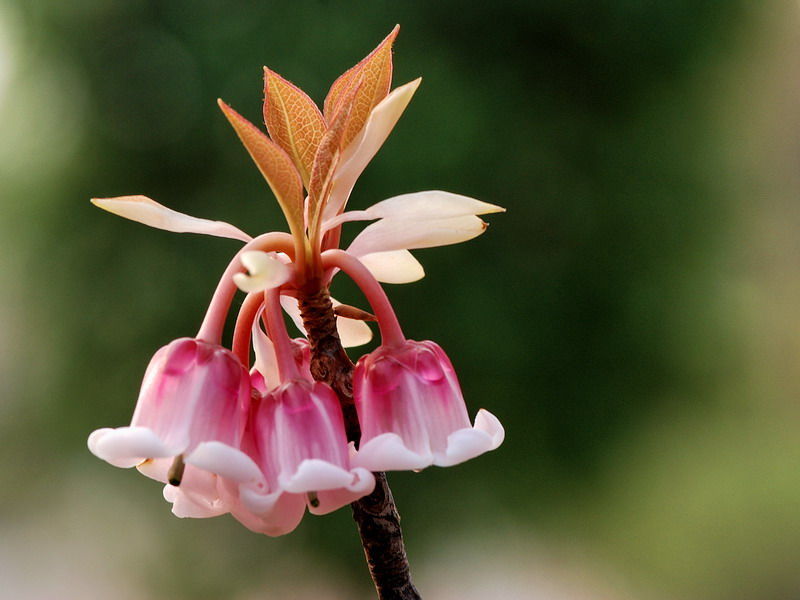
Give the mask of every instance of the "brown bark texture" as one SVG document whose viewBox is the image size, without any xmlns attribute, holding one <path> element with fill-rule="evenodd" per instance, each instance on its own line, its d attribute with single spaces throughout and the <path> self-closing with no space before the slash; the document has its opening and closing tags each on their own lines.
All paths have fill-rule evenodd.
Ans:
<svg viewBox="0 0 800 600">
<path fill-rule="evenodd" d="M 372 493 L 351 504 L 353 517 L 358 527 L 367 563 L 380 600 L 419 600 L 421 597 L 412 582 L 400 524 L 400 518 L 384 472 L 375 473 L 376 487 Z M 340 343 L 336 327 L 336 318 L 327 287 L 313 289 L 299 296 L 301 313 L 311 346 L 311 373 L 316 380 L 328 383 L 336 392 L 342 406 L 348 438 L 358 444 L 360 430 L 353 400 L 353 365 Z"/>
</svg>

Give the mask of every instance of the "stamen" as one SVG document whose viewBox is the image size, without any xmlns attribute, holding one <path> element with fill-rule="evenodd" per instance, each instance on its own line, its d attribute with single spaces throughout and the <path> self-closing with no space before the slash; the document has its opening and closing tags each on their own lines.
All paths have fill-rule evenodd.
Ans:
<svg viewBox="0 0 800 600">
<path fill-rule="evenodd" d="M 319 499 L 316 492 L 312 491 L 307 493 L 308 501 L 309 499 L 309 504 L 314 508 L 315 508 L 319 507 L 320 503 Z"/>
<path fill-rule="evenodd" d="M 180 484 L 185 470 L 185 466 L 182 453 L 181 455 L 176 456 L 168 472 L 168 480 L 169 484 L 178 487 Z"/>
</svg>

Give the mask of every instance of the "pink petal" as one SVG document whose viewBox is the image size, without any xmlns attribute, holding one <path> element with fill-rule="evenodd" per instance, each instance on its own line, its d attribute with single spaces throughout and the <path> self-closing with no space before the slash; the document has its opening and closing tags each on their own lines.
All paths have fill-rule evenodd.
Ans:
<svg viewBox="0 0 800 600">
<path fill-rule="evenodd" d="M 357 257 L 379 282 L 397 284 L 414 282 L 423 278 L 425 274 L 424 269 L 417 259 L 406 249 L 381 252 L 374 252 Z"/>
<path fill-rule="evenodd" d="M 366 227 L 354 240 L 347 251 L 356 256 L 363 256 L 371 253 L 395 250 L 433 247 L 458 243 L 469 240 L 483 233 L 488 225 L 474 215 L 466 215 L 441 219 L 416 220 L 406 219 L 382 219 Z"/>
<path fill-rule="evenodd" d="M 283 310 L 285 311 L 297 328 L 304 336 L 307 335 L 303 323 L 298 299 L 291 296 L 281 295 L 280 300 Z"/>
<path fill-rule="evenodd" d="M 351 488 L 358 480 L 358 476 L 350 471 L 349 447 L 346 438 L 342 413 L 337 396 L 328 385 L 318 382 L 313 383 L 294 380 L 283 384 L 264 397 L 254 418 L 254 422 L 262 469 L 277 473 L 278 488 L 294 494 L 303 494 L 340 488 Z"/>
<path fill-rule="evenodd" d="M 157 228 L 178 233 L 196 233 L 240 240 L 246 242 L 251 241 L 252 237 L 233 226 L 224 222 L 193 217 L 170 209 L 145 196 L 139 195 L 108 198 L 97 198 L 90 200 L 93 204 L 113 214 Z"/>
<path fill-rule="evenodd" d="M 453 432 L 448 436 L 447 443 L 447 447 L 445 453 L 435 453 L 434 464 L 440 466 L 451 466 L 465 461 L 478 456 L 492 449 L 492 438 L 486 432 L 476 429 L 468 428 Z"/>
<path fill-rule="evenodd" d="M 270 536 L 277 536 L 284 535 L 294 530 L 299 524 L 305 514 L 306 504 L 305 498 L 301 495 L 279 492 L 266 496 L 260 496 L 250 490 L 243 489 L 241 493 L 241 504 L 231 510 L 232 515 L 241 523 L 250 530 Z"/>
<path fill-rule="evenodd" d="M 323 220 L 331 219 L 342 211 L 359 176 L 380 148 L 407 106 L 420 83 L 421 78 L 394 89 L 373 109 L 363 128 L 345 150 L 334 178 L 334 191 L 325 208 Z"/>
<path fill-rule="evenodd" d="M 264 515 L 274 510 L 277 503 L 284 491 L 279 489 L 275 491 L 268 493 L 250 487 L 244 486 L 239 489 L 239 495 L 245 509 L 259 515 Z"/>
<path fill-rule="evenodd" d="M 181 489 L 170 485 L 166 485 L 163 492 L 164 499 L 172 504 L 172 513 L 179 518 L 208 518 L 218 516 L 225 513 L 225 509 L 221 507 L 215 508 L 199 502 L 196 502 L 180 490 Z"/>
<path fill-rule="evenodd" d="M 221 515 L 228 512 L 228 505 L 221 497 L 217 485 L 218 479 L 216 475 L 191 466 L 187 465 L 180 487 L 166 485 L 163 492 L 164 498 L 169 502 L 173 503 L 172 511 L 176 516 L 184 518 L 207 518 Z"/>
</svg>

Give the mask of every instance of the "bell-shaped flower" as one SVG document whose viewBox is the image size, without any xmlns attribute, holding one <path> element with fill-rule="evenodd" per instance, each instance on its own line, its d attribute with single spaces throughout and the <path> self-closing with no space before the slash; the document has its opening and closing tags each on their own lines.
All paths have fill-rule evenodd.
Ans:
<svg viewBox="0 0 800 600">
<path fill-rule="evenodd" d="M 324 383 L 296 380 L 291 380 L 272 390 L 254 404 L 243 441 L 238 449 L 219 443 L 204 444 L 194 458 L 197 466 L 220 477 L 221 493 L 229 510 L 234 517 L 251 530 L 273 536 L 286 534 L 298 525 L 307 507 L 313 514 L 327 514 L 372 492 L 375 484 L 374 476 L 367 469 L 351 465 L 352 446 L 347 444 L 341 408 L 333 390 Z"/>
<path fill-rule="evenodd" d="M 431 465 L 452 466 L 499 447 L 504 438 L 504 430 L 498 419 L 486 410 L 479 410 L 474 426 L 470 425 L 467 410 L 452 364 L 441 348 L 432 341 L 407 341 L 401 345 L 382 346 L 359 360 L 354 375 L 354 397 L 362 433 L 361 441 L 355 463 L 372 471 L 421 469 Z"/>
<path fill-rule="evenodd" d="M 226 511 L 216 491 L 216 483 L 210 473 L 201 473 L 193 460 L 206 443 L 213 442 L 238 447 L 242 439 L 251 400 L 250 378 L 246 370 L 231 352 L 219 346 L 196 339 L 181 338 L 160 349 L 153 357 L 146 371 L 131 425 L 126 427 L 98 429 L 88 439 L 89 449 L 97 456 L 116 466 L 123 467 L 137 466 L 145 475 L 164 482 L 169 480 L 181 485 L 182 503 L 194 506 L 185 512 L 205 514 L 185 514 L 180 516 L 212 516 Z"/>
<path fill-rule="evenodd" d="M 291 380 L 276 388 L 264 398 L 255 414 L 255 431 L 260 463 L 273 473 L 282 489 L 291 493 L 307 495 L 311 513 L 323 514 L 333 511 L 371 492 L 375 484 L 373 475 L 365 469 L 350 466 L 350 450 L 346 438 L 342 413 L 338 399 L 332 389 L 325 383 Z"/>
</svg>

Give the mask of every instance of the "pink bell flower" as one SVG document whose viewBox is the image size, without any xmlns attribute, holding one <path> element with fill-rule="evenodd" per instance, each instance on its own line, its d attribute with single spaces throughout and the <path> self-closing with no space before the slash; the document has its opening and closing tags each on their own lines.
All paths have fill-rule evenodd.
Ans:
<svg viewBox="0 0 800 600">
<path fill-rule="evenodd" d="M 279 292 L 271 291 L 266 293 L 266 315 L 269 332 L 273 339 L 281 384 L 262 399 L 252 418 L 254 425 L 257 459 L 263 470 L 286 492 L 305 495 L 308 500 L 309 511 L 315 514 L 326 514 L 372 492 L 375 484 L 374 475 L 365 469 L 351 466 L 350 447 L 347 442 L 342 410 L 336 393 L 325 383 L 310 380 L 308 372 L 299 367 L 282 317 Z"/>
<path fill-rule="evenodd" d="M 304 494 L 309 498 L 309 511 L 316 514 L 324 514 L 337 509 L 371 492 L 375 484 L 373 475 L 365 469 L 350 466 L 350 452 L 346 438 L 342 413 L 338 399 L 332 389 L 325 383 L 290 380 L 274 390 L 263 400 L 255 417 L 258 446 L 262 463 L 272 469 L 281 488 L 291 493 Z"/>
<path fill-rule="evenodd" d="M 196 456 L 207 443 L 219 443 L 235 447 L 241 443 L 251 400 L 250 379 L 246 370 L 231 352 L 219 346 L 196 339 L 181 338 L 160 349 L 153 357 L 146 371 L 130 427 L 96 429 L 89 437 L 88 446 L 95 455 L 118 467 L 138 466 L 142 473 L 159 481 L 180 483 L 180 488 L 167 493 L 179 516 L 213 516 L 227 512 L 217 490 L 217 482 L 212 474 L 203 472 L 193 463 Z"/>
<path fill-rule="evenodd" d="M 470 425 L 466 407 L 452 364 L 441 348 L 432 341 L 406 341 L 401 345 L 382 346 L 359 360 L 354 375 L 354 397 L 362 432 L 361 441 L 355 463 L 372 471 L 401 470 L 419 470 L 430 465 L 447 466 L 458 464 L 499 446 L 504 438 L 504 430 L 498 419 L 486 410 L 479 410 L 474 426 Z"/>
</svg>

